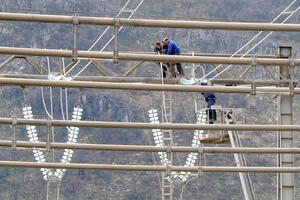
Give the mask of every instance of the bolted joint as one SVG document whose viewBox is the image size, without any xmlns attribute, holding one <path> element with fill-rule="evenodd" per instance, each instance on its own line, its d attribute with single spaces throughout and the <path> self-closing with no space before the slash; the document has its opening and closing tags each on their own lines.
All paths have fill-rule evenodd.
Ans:
<svg viewBox="0 0 300 200">
<path fill-rule="evenodd" d="M 251 95 L 256 95 L 256 85 L 254 81 L 251 85 Z"/>
<path fill-rule="evenodd" d="M 198 175 L 200 178 L 203 174 L 203 171 L 202 166 L 199 166 L 198 169 Z"/>
<path fill-rule="evenodd" d="M 78 60 L 78 52 L 76 47 L 73 47 L 72 50 L 72 61 L 75 62 Z"/>
<path fill-rule="evenodd" d="M 204 153 L 204 150 L 202 146 L 199 146 L 198 149 L 198 153 L 199 155 Z"/>
<path fill-rule="evenodd" d="M 293 68 L 294 67 L 296 66 L 295 60 L 291 58 L 289 60 L 289 66 Z"/>
<path fill-rule="evenodd" d="M 77 14 L 74 14 L 72 19 L 72 23 L 73 27 L 72 26 L 73 29 L 72 30 L 74 34 L 76 34 L 78 30 L 79 20 L 79 18 Z"/>
<path fill-rule="evenodd" d="M 120 26 L 120 19 L 118 17 L 114 17 L 113 23 L 114 29 L 114 34 L 117 34 L 119 26 Z"/>
<path fill-rule="evenodd" d="M 251 59 L 251 65 L 253 66 L 257 66 L 258 62 L 257 57 L 253 56 Z"/>
<path fill-rule="evenodd" d="M 15 127 L 16 127 L 17 123 L 17 120 L 14 116 L 12 119 L 12 126 Z"/>
</svg>

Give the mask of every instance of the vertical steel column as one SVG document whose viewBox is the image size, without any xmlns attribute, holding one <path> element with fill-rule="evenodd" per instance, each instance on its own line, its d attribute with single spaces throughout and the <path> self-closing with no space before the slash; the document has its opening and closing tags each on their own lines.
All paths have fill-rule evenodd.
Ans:
<svg viewBox="0 0 300 200">
<path fill-rule="evenodd" d="M 278 173 L 278 183 L 277 188 L 278 186 L 277 200 L 295 200 L 294 185 L 294 173 Z M 293 94 L 291 93 L 289 94 L 280 94 L 280 124 L 285 125 L 292 125 L 292 112 Z M 293 147 L 293 136 L 292 132 L 288 131 L 280 131 L 278 139 L 277 137 L 278 142 L 278 146 L 281 148 L 289 147 Z M 281 154 L 278 158 L 278 167 L 293 167 L 294 163 L 294 156 L 291 154 Z M 280 79 L 286 78 L 291 81 L 292 66 L 280 66 L 280 74 L 284 77 L 280 77 Z M 291 47 L 279 47 L 279 58 L 286 58 L 291 57 Z M 286 87 L 290 85 L 285 84 L 280 87 Z"/>
</svg>

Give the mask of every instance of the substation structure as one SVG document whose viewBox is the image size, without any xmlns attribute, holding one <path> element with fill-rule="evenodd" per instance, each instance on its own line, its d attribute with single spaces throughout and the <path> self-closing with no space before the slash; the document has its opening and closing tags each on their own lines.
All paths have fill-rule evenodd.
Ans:
<svg viewBox="0 0 300 200">
<path fill-rule="evenodd" d="M 200 93 L 211 92 L 218 93 L 265 94 L 278 94 L 280 98 L 280 124 L 266 125 L 235 124 L 226 110 L 222 108 L 218 112 L 225 116 L 222 121 L 212 124 L 206 123 L 206 112 L 202 112 L 200 119 L 205 123 L 190 124 L 172 123 L 172 108 L 164 106 L 163 123 L 112 122 L 90 121 L 80 121 L 80 107 L 74 109 L 78 115 L 76 120 L 32 119 L 29 106 L 25 107 L 26 118 L 0 118 L 0 124 L 12 125 L 14 132 L 17 126 L 26 126 L 34 139 L 35 126 L 46 126 L 50 131 L 53 126 L 69 127 L 74 135 L 78 127 L 163 130 L 163 145 L 150 146 L 126 145 L 78 144 L 73 137 L 68 143 L 58 143 L 48 138 L 48 142 L 30 141 L 18 141 L 14 136 L 12 140 L 0 140 L 0 146 L 9 147 L 16 149 L 41 149 L 34 152 L 39 156 L 43 154 L 40 150 L 59 149 L 69 149 L 65 158 L 69 160 L 63 163 L 47 162 L 0 161 L 0 167 L 42 168 L 47 180 L 52 168 L 59 175 L 64 173 L 66 169 L 106 170 L 163 172 L 162 199 L 173 199 L 172 180 L 176 176 L 183 180 L 186 175 L 193 173 L 199 174 L 211 172 L 230 173 L 240 173 L 245 199 L 255 199 L 248 173 L 278 173 L 278 200 L 295 200 L 295 194 L 294 173 L 300 173 L 300 167 L 294 167 L 294 155 L 300 153 L 300 148 L 293 148 L 293 137 L 294 131 L 300 131 L 300 125 L 292 125 L 292 110 L 293 96 L 300 94 L 300 89 L 296 87 L 298 82 L 293 79 L 293 68 L 300 66 L 300 59 L 293 59 L 291 47 L 280 47 L 278 56 L 262 55 L 242 56 L 240 57 L 214 54 L 210 55 L 194 54 L 189 54 L 177 56 L 155 55 L 141 52 L 119 52 L 118 45 L 119 26 L 166 28 L 199 29 L 252 31 L 287 31 L 300 32 L 300 24 L 216 22 L 165 20 L 110 18 L 54 15 L 0 13 L 0 21 L 9 21 L 73 24 L 74 46 L 72 50 L 66 50 L 0 47 L 0 54 L 11 55 L 7 60 L 0 65 L 1 70 L 16 59 L 24 59 L 40 75 L 28 74 L 0 74 L 0 85 L 5 86 L 34 87 L 47 87 L 103 89 L 157 91 L 163 91 L 163 105 L 173 97 L 167 97 L 167 92 L 195 92 Z M 143 62 L 177 62 L 199 64 L 211 64 L 220 76 L 229 72 L 213 65 L 238 65 L 231 68 L 237 68 L 241 65 L 249 66 L 238 79 L 228 73 L 229 78 L 217 79 L 213 78 L 209 81 L 214 85 L 205 86 L 197 84 L 203 77 L 210 78 L 206 76 L 200 77 L 191 85 L 178 85 L 178 79 L 162 79 L 138 77 L 127 77 L 134 71 L 141 66 Z M 274 167 L 248 167 L 244 165 L 230 166 L 205 166 L 200 162 L 182 166 L 173 166 L 171 154 L 175 153 L 186 152 L 202 155 L 208 153 L 229 153 L 234 154 L 235 160 L 243 163 L 245 160 L 242 154 L 253 153 L 278 154 L 278 165 Z M 70 150 L 76 149 L 114 151 L 159 152 L 162 160 L 162 165 L 123 165 L 80 163 L 70 163 Z M 77 29 L 81 25 L 89 25 L 110 26 L 114 27 L 114 52 L 82 51 L 77 50 Z M 269 131 L 278 132 L 278 148 L 253 148 L 241 147 L 240 140 L 236 131 Z M 72 58 L 72 61 L 63 72 L 51 72 L 52 78 L 41 74 L 49 72 L 43 65 L 36 62 L 29 56 L 36 56 Z M 174 146 L 172 139 L 172 130 L 186 130 L 203 131 L 198 136 L 203 139 L 197 141 L 193 147 Z M 76 75 L 72 76 L 69 72 L 81 61 L 87 61 L 97 68 L 102 76 L 86 77 Z M 117 63 L 121 60 L 139 62 L 124 74 L 117 74 L 100 62 L 104 60 Z M 269 73 L 271 80 L 259 80 L 243 79 L 250 67 L 263 66 Z M 214 135 L 212 141 L 230 141 L 232 147 L 206 147 L 202 145 L 210 135 Z M 158 139 L 159 133 L 155 132 Z M 156 118 L 153 113 L 152 118 Z"/>
</svg>

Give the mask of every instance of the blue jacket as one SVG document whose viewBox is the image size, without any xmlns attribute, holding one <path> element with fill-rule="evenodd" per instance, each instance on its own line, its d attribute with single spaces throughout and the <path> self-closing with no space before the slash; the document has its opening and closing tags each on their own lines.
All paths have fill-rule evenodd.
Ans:
<svg viewBox="0 0 300 200">
<path fill-rule="evenodd" d="M 167 48 L 166 53 L 168 55 L 173 55 L 180 54 L 181 52 L 178 46 L 177 45 L 174 41 L 170 41 Z"/>
</svg>

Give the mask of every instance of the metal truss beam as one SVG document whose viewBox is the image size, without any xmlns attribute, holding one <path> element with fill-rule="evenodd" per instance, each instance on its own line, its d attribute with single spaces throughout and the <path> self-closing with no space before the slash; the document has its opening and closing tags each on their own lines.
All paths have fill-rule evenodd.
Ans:
<svg viewBox="0 0 300 200">
<path fill-rule="evenodd" d="M 256 23 L 227 22 L 216 22 L 194 21 L 172 20 L 162 20 L 140 19 L 129 19 L 121 18 L 118 20 L 119 26 L 143 27 L 162 28 L 172 28 L 195 29 L 206 29 L 229 30 L 256 31 L 287 31 L 300 32 L 300 24 L 296 24 Z M 54 23 L 73 24 L 73 20 L 74 16 L 54 15 L 30 14 L 12 13 L 8 13 L 0 12 L 0 21 L 10 21 L 31 22 Z M 78 16 L 78 25 L 99 25 L 112 26 L 116 23 L 114 18 L 92 17 L 86 17 Z"/>
<path fill-rule="evenodd" d="M 222 130 L 229 131 L 227 130 L 244 131 L 300 131 L 300 125 L 273 125 L 267 124 L 259 125 L 243 124 L 245 125 L 232 124 L 228 125 L 220 124 L 199 124 L 177 123 L 164 123 L 156 124 L 137 122 L 118 122 L 96 121 L 83 121 L 61 120 L 56 120 L 34 119 L 26 119 L 18 118 L 14 120 L 16 120 L 18 125 L 27 125 L 44 126 L 48 126 L 50 122 L 52 126 L 62 127 L 69 126 L 77 127 L 94 128 L 101 128 L 124 129 L 148 129 L 181 130 Z M 4 124 L 11 125 L 14 119 L 12 118 L 0 118 L 0 124 Z"/>
<path fill-rule="evenodd" d="M 207 56 L 194 56 L 162 55 L 144 54 L 124 53 L 120 52 L 118 55 L 118 60 L 133 61 L 139 61 L 162 62 L 174 62 L 191 63 L 214 64 L 221 64 L 244 65 L 252 65 L 254 61 L 256 65 L 260 65 L 283 66 L 287 66 L 291 64 L 294 66 L 300 66 L 300 59 L 294 59 L 266 58 L 241 58 L 229 57 Z M 43 49 L 31 48 L 2 47 L 0 48 L 0 54 L 18 55 L 29 56 L 38 56 L 61 57 L 72 58 L 72 51 L 70 50 Z M 84 51 L 78 51 L 77 55 L 79 58 L 98 59 L 113 59 L 113 52 Z"/>
<path fill-rule="evenodd" d="M 191 167 L 183 166 L 171 166 L 149 165 L 128 165 L 106 164 L 88 164 L 74 163 L 70 164 L 60 163 L 54 163 L 50 162 L 44 163 L 29 162 L 17 161 L 0 161 L 0 167 L 25 168 L 47 168 L 74 169 L 97 170 L 101 170 L 124 171 L 138 171 L 161 172 L 170 172 L 174 171 L 181 172 L 181 171 L 186 172 L 196 172 L 200 173 L 204 172 L 211 173 L 209 172 L 230 173 L 246 172 L 259 173 L 300 173 L 300 167 L 234 167 L 226 166 L 222 167 L 214 166 L 195 166 Z"/>
<path fill-rule="evenodd" d="M 161 78 L 143 77 L 114 77 L 108 76 L 104 77 L 100 76 L 78 76 L 73 79 L 75 81 L 86 81 L 101 82 L 134 83 L 144 83 L 161 84 Z M 291 83 L 287 80 L 254 80 L 250 79 L 246 80 L 232 79 L 215 79 L 211 81 L 213 84 L 220 85 L 232 86 L 233 85 L 250 85 L 254 84 L 259 87 L 260 86 L 277 86 L 283 84 L 287 84 Z M 36 79 L 47 80 L 48 75 L 43 75 L 21 74 L 0 74 L 1 79 L 2 78 L 11 78 L 32 79 Z M 178 80 L 171 78 L 165 78 L 164 80 L 164 84 L 177 84 Z M 298 81 L 294 80 L 294 85 L 298 85 Z M 56 74 L 55 71 L 54 74 Z"/>
<path fill-rule="evenodd" d="M 115 151 L 138 152 L 169 152 L 167 151 L 182 153 L 187 153 L 192 152 L 197 153 L 200 151 L 204 153 L 211 153 L 215 154 L 219 153 L 226 154 L 238 153 L 261 154 L 300 154 L 300 148 L 271 148 L 249 147 L 238 148 L 224 147 L 205 147 L 197 148 L 199 147 L 181 146 L 162 147 L 158 146 L 134 145 L 127 145 L 105 144 L 94 144 L 80 143 L 72 144 L 66 143 L 52 142 L 49 144 L 49 148 L 58 149 L 88 150 L 97 151 Z M 47 142 L 39 142 L 17 141 L 14 142 L 10 140 L 0 140 L 0 147 L 11 147 L 14 143 L 18 149 L 38 148 L 47 149 Z"/>
<path fill-rule="evenodd" d="M 284 93 L 289 94 L 291 91 L 289 87 L 282 87 L 278 88 L 274 87 L 255 87 L 257 88 L 246 87 L 238 86 L 240 87 L 230 86 L 213 86 L 191 85 L 162 85 L 158 84 L 130 83 L 119 83 L 103 82 L 81 81 L 63 81 L 43 80 L 29 79 L 7 78 L 0 78 L 0 85 L 9 86 L 26 86 L 41 87 L 39 86 L 48 87 L 76 88 L 101 89 L 131 90 L 152 91 L 162 91 L 185 92 L 200 92 L 229 93 L 234 93 L 249 94 L 253 93 L 253 89 L 257 93 L 277 94 Z M 292 92 L 297 95 L 300 94 L 300 88 L 294 88 Z"/>
<path fill-rule="evenodd" d="M 146 83 L 161 84 L 161 78 L 145 77 L 117 77 L 105 76 L 107 77 L 99 76 L 78 76 L 73 79 L 75 81 L 86 81 L 101 82 L 105 82 L 134 83 Z M 5 78 L 14 78 L 31 79 L 35 79 L 48 80 L 48 76 L 46 75 L 23 74 L 0 74 L 0 77 Z M 171 78 L 165 78 L 164 81 L 165 84 L 177 84 L 178 80 Z M 54 71 L 53 74 L 57 74 Z"/>
</svg>

